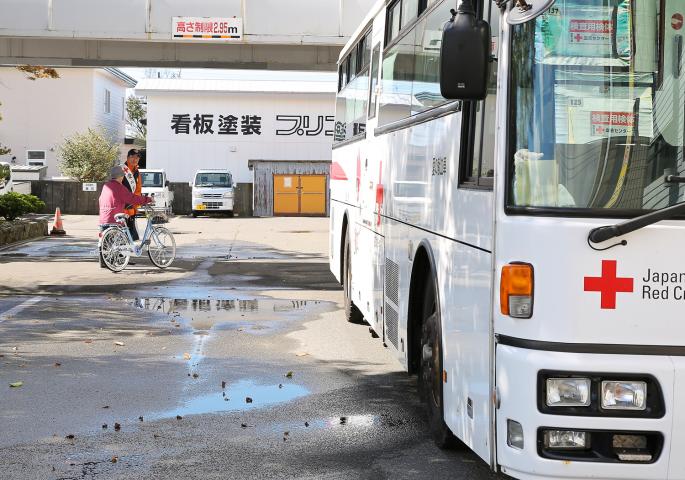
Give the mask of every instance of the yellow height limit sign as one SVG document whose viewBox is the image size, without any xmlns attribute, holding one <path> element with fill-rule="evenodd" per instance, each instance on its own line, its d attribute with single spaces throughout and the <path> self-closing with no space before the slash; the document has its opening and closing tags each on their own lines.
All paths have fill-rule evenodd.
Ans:
<svg viewBox="0 0 685 480">
<path fill-rule="evenodd" d="M 242 40 L 243 34 L 243 26 L 242 19 L 237 17 L 172 17 L 172 38 L 178 40 L 191 40 L 214 41 L 222 42 L 229 41 L 237 41 Z"/>
</svg>

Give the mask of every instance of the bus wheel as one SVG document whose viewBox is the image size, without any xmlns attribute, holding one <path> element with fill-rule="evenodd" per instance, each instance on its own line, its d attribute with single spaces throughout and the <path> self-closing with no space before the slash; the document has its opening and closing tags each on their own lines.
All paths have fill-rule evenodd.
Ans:
<svg viewBox="0 0 685 480">
<path fill-rule="evenodd" d="M 363 324 L 363 316 L 361 312 L 352 301 L 351 285 L 352 275 L 350 249 L 350 245 L 349 234 L 345 236 L 344 257 L 344 277 L 343 279 L 344 295 L 345 317 L 349 323 Z"/>
<path fill-rule="evenodd" d="M 432 281 L 426 286 L 423 309 L 419 378 L 419 389 L 427 408 L 429 427 L 434 440 L 437 446 L 444 449 L 456 446 L 458 441 L 444 421 L 443 394 L 443 369 L 440 313 L 436 306 L 436 297 Z"/>
</svg>

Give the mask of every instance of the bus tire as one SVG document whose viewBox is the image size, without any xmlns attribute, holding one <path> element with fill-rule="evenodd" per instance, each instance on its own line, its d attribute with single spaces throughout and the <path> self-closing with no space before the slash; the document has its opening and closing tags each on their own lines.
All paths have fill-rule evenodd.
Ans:
<svg viewBox="0 0 685 480">
<path fill-rule="evenodd" d="M 351 281 L 352 277 L 350 247 L 349 233 L 345 236 L 344 255 L 343 263 L 344 267 L 343 278 L 344 296 L 345 317 L 348 322 L 358 324 L 362 324 L 364 321 L 362 313 L 356 306 L 352 300 L 351 293 Z"/>
<path fill-rule="evenodd" d="M 419 375 L 419 390 L 427 408 L 429 428 L 435 444 L 442 449 L 454 448 L 459 442 L 444 421 L 443 386 L 443 360 L 440 312 L 436 304 L 436 297 L 433 283 L 431 280 L 426 286 L 424 297 L 421 334 L 421 343 Z"/>
</svg>

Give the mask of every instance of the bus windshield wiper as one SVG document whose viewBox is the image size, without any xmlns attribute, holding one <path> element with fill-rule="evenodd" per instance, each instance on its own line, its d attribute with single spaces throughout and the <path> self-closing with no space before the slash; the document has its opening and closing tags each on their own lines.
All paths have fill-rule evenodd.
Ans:
<svg viewBox="0 0 685 480">
<path fill-rule="evenodd" d="M 672 206 L 663 208 L 625 221 L 617 224 L 599 227 L 591 230 L 587 239 L 593 243 L 600 243 L 619 236 L 624 235 L 644 227 L 685 213 L 685 202 L 681 202 Z"/>
</svg>

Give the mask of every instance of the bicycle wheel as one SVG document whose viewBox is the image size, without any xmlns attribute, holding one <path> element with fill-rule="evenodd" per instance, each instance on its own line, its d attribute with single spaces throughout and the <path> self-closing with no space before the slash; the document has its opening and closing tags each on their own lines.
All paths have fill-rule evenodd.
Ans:
<svg viewBox="0 0 685 480">
<path fill-rule="evenodd" d="M 103 262 L 107 268 L 114 272 L 120 272 L 127 266 L 130 256 L 130 247 L 128 239 L 124 232 L 117 228 L 110 228 L 103 233 L 101 244 L 101 253 Z"/>
<path fill-rule="evenodd" d="M 162 269 L 170 266 L 174 262 L 176 251 L 176 244 L 172 233 L 167 228 L 159 226 L 155 226 L 152 231 L 149 245 L 148 246 L 148 254 L 150 259 L 153 264 Z"/>
</svg>

